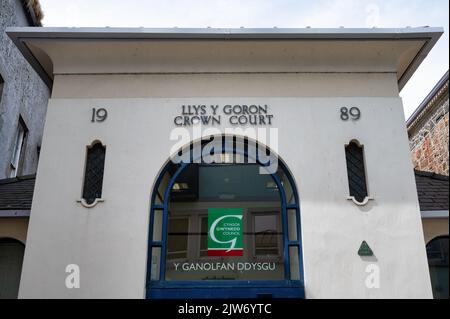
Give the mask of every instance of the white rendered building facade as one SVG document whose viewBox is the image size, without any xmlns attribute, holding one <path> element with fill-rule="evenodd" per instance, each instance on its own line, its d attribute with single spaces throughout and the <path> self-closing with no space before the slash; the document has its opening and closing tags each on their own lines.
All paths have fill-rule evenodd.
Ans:
<svg viewBox="0 0 450 319">
<path fill-rule="evenodd" d="M 23 298 L 251 298 L 266 295 L 278 298 L 431 298 L 432 294 L 420 213 L 399 92 L 442 33 L 440 28 L 378 29 L 119 29 L 13 28 L 7 32 L 48 85 L 52 86 L 30 219 L 19 296 Z M 68 276 L 76 274 L 77 280 L 67 283 Z"/>
</svg>

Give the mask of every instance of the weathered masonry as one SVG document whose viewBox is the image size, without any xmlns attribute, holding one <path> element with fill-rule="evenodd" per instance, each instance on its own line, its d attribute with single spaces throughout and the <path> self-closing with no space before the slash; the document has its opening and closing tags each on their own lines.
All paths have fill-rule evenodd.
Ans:
<svg viewBox="0 0 450 319">
<path fill-rule="evenodd" d="M 46 122 L 19 293 L 20 297 L 95 298 L 252 298 L 269 295 L 276 298 L 432 298 L 422 225 L 399 92 L 441 35 L 441 28 L 373 29 L 120 29 L 12 28 L 8 34 L 52 90 Z M 71 283 L 66 281 L 68 275 L 80 278 Z"/>
</svg>

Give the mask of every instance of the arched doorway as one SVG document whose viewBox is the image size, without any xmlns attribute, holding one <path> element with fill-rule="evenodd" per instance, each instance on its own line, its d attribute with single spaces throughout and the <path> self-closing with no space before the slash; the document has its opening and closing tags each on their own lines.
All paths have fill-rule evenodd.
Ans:
<svg viewBox="0 0 450 319">
<path fill-rule="evenodd" d="M 18 297 L 19 286 L 20 282 L 23 258 L 25 248 L 24 244 L 17 240 L 9 238 L 0 238 L 0 299 L 14 299 Z"/>
<path fill-rule="evenodd" d="M 426 246 L 426 248 L 429 266 L 433 295 L 435 299 L 449 299 L 449 236 L 438 236 L 430 241 Z"/>
<path fill-rule="evenodd" d="M 221 149 L 212 155 L 205 150 L 214 138 L 197 145 L 192 144 L 185 149 L 190 150 L 189 157 L 177 164 L 170 160 L 162 170 L 154 186 L 151 199 L 146 298 L 254 298 L 258 297 L 291 298 L 304 298 L 304 289 L 299 198 L 293 178 L 285 164 L 276 157 L 278 167 L 269 173 L 268 166 L 257 153 L 249 151 L 252 144 L 259 150 L 264 149 L 266 157 L 275 158 L 266 148 L 246 139 L 233 138 L 231 146 L 222 135 Z M 200 151 L 194 151 L 198 145 Z"/>
</svg>

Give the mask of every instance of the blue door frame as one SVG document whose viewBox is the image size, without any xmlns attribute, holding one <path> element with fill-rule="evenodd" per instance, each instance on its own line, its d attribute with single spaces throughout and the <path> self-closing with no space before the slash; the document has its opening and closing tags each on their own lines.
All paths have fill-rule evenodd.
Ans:
<svg viewBox="0 0 450 319">
<path fill-rule="evenodd" d="M 282 161 L 278 157 L 278 163 L 290 183 L 294 198 L 294 203 L 288 203 L 284 186 L 279 176 L 275 173 L 270 174 L 277 186 L 280 194 L 282 219 L 284 259 L 284 280 L 257 280 L 253 281 L 239 280 L 227 281 L 215 280 L 165 281 L 167 241 L 168 212 L 171 190 L 176 180 L 183 170 L 197 159 L 191 157 L 188 163 L 182 162 L 171 178 L 165 190 L 162 203 L 157 205 L 156 201 L 160 184 L 164 176 L 170 167 L 170 162 L 166 165 L 159 175 L 153 189 L 151 199 L 148 247 L 147 270 L 146 298 L 153 299 L 213 299 L 256 298 L 260 296 L 270 296 L 274 298 L 304 298 L 303 261 L 302 255 L 300 209 L 297 189 L 293 178 Z M 153 240 L 154 217 L 155 211 L 163 211 L 161 241 Z M 289 240 L 287 209 L 296 211 L 296 240 Z M 291 280 L 290 257 L 289 247 L 296 247 L 298 256 L 299 273 L 291 276 L 299 280 Z M 158 280 L 152 280 L 152 261 L 153 249 L 160 249 L 159 271 Z M 222 147 L 222 153 L 231 153 L 240 154 L 248 158 L 248 153 L 246 149 Z M 258 159 L 258 151 L 254 159 L 261 167 L 265 167 L 269 164 L 263 163 Z"/>
</svg>

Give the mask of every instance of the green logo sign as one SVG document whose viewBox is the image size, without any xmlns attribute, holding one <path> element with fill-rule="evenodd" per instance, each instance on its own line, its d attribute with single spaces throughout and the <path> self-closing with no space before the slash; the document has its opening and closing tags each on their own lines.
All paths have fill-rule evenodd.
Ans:
<svg viewBox="0 0 450 319">
<path fill-rule="evenodd" d="M 243 256 L 243 229 L 242 225 L 243 213 L 242 208 L 210 208 L 208 211 L 208 256 Z"/>
</svg>

